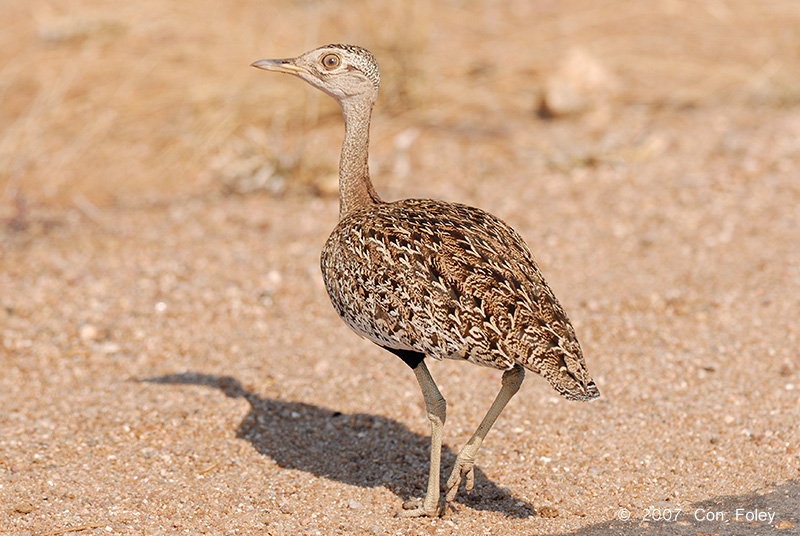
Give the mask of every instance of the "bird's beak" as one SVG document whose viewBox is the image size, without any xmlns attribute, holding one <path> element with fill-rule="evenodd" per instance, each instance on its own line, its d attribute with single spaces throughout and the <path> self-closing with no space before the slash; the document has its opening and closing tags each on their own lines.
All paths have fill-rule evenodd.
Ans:
<svg viewBox="0 0 800 536">
<path fill-rule="evenodd" d="M 278 72 L 297 75 L 298 74 L 309 74 L 308 70 L 302 67 L 295 65 L 293 59 L 264 59 L 252 63 L 251 66 L 261 69 Z"/>
</svg>

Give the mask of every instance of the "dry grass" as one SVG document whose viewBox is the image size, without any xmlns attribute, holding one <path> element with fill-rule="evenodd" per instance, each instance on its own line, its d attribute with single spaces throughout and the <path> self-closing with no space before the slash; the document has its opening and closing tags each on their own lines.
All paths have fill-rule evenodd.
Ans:
<svg viewBox="0 0 800 536">
<path fill-rule="evenodd" d="M 413 124 L 436 126 L 459 124 L 463 117 L 485 118 L 497 112 L 532 113 L 545 79 L 575 46 L 587 51 L 617 77 L 621 85 L 614 102 L 699 106 L 717 103 L 788 106 L 800 101 L 800 4 L 792 0 L 755 3 L 744 0 L 720 0 L 713 2 L 668 1 L 462 2 L 333 2 L 250 1 L 182 3 L 150 0 L 128 4 L 74 0 L 33 6 L 4 1 L 0 67 L 0 203 L 13 215 L 15 199 L 60 206 L 141 202 L 234 189 L 264 187 L 280 191 L 287 182 L 309 184 L 324 191 L 335 165 L 340 124 L 335 105 L 312 91 L 248 68 L 249 62 L 263 57 L 292 55 L 326 42 L 355 42 L 373 49 L 381 63 L 385 82 L 378 111 L 380 118 L 376 153 L 392 151 L 387 141 Z M 261 179 L 247 181 L 262 170 Z"/>
</svg>

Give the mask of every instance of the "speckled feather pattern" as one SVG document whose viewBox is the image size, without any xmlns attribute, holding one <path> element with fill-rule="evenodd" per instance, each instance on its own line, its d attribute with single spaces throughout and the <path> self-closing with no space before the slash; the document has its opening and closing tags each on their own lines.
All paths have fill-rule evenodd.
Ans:
<svg viewBox="0 0 800 536">
<path fill-rule="evenodd" d="M 405 200 L 392 203 L 377 202 L 342 218 L 323 248 L 321 263 L 325 284 L 334 307 L 346 324 L 359 334 L 381 346 L 420 352 L 434 358 L 464 359 L 474 363 L 506 370 L 518 363 L 546 378 L 557 391 L 567 398 L 585 400 L 597 397 L 598 391 L 586 372 L 582 352 L 570 321 L 543 277 L 529 249 L 519 235 L 501 220 L 479 209 L 459 204 L 430 200 Z"/>
</svg>

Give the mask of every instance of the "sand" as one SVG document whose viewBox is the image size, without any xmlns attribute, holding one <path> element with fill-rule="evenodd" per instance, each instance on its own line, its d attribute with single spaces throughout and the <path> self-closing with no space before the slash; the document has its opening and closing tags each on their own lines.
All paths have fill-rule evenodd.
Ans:
<svg viewBox="0 0 800 536">
<path fill-rule="evenodd" d="M 444 519 L 394 519 L 401 500 L 424 491 L 429 428 L 414 377 L 401 361 L 355 336 L 341 323 L 327 301 L 318 270 L 318 253 L 338 213 L 336 198 L 294 194 L 203 197 L 156 206 L 103 209 L 91 219 L 77 210 L 29 212 L 23 220 L 3 226 L 0 268 L 2 343 L 0 442 L 0 534 L 111 533 L 148 534 L 544 534 L 572 531 L 617 519 L 626 510 L 637 523 L 658 507 L 693 515 L 697 503 L 725 495 L 762 494 L 799 477 L 797 316 L 800 311 L 800 198 L 794 165 L 800 148 L 800 114 L 796 111 L 670 111 L 641 123 L 632 111 L 605 136 L 661 140 L 662 152 L 642 163 L 604 156 L 599 164 L 561 172 L 512 142 L 506 176 L 469 177 L 473 191 L 457 200 L 478 203 L 512 223 L 528 241 L 573 320 L 603 398 L 587 404 L 562 400 L 541 380 L 531 374 L 488 438 L 479 456 L 476 490 L 459 498 Z M 449 360 L 430 367 L 449 403 L 444 464 L 449 467 L 499 387 L 499 372 Z M 532 129 L 567 137 L 580 123 L 550 124 L 524 117 Z M 448 186 L 441 182 L 410 181 L 410 188 L 437 196 Z M 450 144 L 431 135 L 430 144 Z"/>
<path fill-rule="evenodd" d="M 257 34 L 253 20 L 273 21 L 268 3 L 238 2 L 210 35 L 185 22 L 211 16 L 201 8 L 183 12 L 153 1 L 121 28 L 113 12 L 93 11 L 86 35 L 22 34 L 6 42 L 27 57 L 0 70 L 6 97 L 0 120 L 8 123 L 0 150 L 0 535 L 198 534 L 291 535 L 799 534 L 800 530 L 800 181 L 800 109 L 792 80 L 796 32 L 749 32 L 788 25 L 798 15 L 792 2 L 750 12 L 727 1 L 689 17 L 680 3 L 659 4 L 652 17 L 665 23 L 663 35 L 626 22 L 652 16 L 631 4 L 591 9 L 579 3 L 478 19 L 452 6 L 415 15 L 432 20 L 406 49 L 392 49 L 393 34 L 379 34 L 381 17 L 372 21 L 379 62 L 386 67 L 373 130 L 371 167 L 377 188 L 385 198 L 432 197 L 479 206 L 506 220 L 526 239 L 574 324 L 602 398 L 586 404 L 562 400 L 545 382 L 531 373 L 485 441 L 477 459 L 476 488 L 439 519 L 394 518 L 404 499 L 423 495 L 427 475 L 429 426 L 415 377 L 399 359 L 352 334 L 330 307 L 319 273 L 319 251 L 337 219 L 334 173 L 342 129 L 339 111 L 297 80 L 248 69 L 249 61 L 304 49 L 286 30 Z M 450 360 L 429 365 L 448 403 L 443 469 L 446 473 L 500 388 L 500 372 Z M 313 44 L 358 38 L 363 16 L 317 30 Z M 324 20 L 333 3 L 281 4 L 282 13 L 294 21 Z M 583 61 L 597 74 L 568 99 L 546 95 L 563 89 Z M 581 38 L 586 46 L 561 70 L 558 57 Z M 480 25 L 481 47 L 467 47 L 469 24 Z M 122 80 L 119 86 L 82 87 L 101 76 Z M 86 113 L 99 102 L 109 115 Z M 493 66 L 494 50 L 506 59 Z M 618 9 L 636 11 L 629 20 Z"/>
</svg>

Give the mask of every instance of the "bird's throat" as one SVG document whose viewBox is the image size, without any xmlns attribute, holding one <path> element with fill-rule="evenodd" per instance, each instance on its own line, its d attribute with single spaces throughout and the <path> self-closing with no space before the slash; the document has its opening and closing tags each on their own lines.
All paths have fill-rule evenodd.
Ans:
<svg viewBox="0 0 800 536">
<path fill-rule="evenodd" d="M 370 122 L 373 102 L 363 101 L 341 101 L 345 125 L 345 132 L 340 159 L 339 176 L 340 219 L 364 207 L 381 201 L 370 180 L 368 165 L 368 151 Z"/>
</svg>

